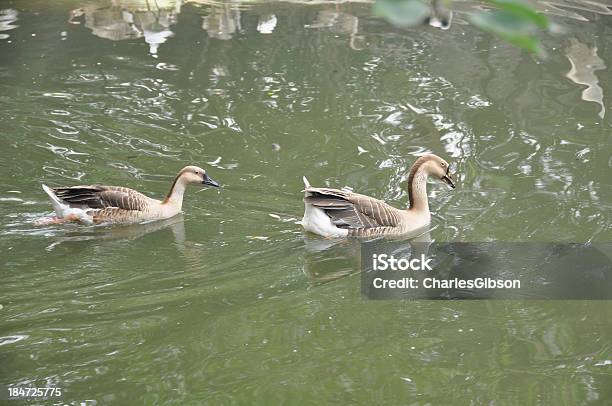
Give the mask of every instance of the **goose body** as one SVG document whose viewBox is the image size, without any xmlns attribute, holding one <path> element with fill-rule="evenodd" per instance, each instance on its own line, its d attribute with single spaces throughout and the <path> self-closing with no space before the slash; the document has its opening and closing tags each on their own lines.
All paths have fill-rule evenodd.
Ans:
<svg viewBox="0 0 612 406">
<path fill-rule="evenodd" d="M 114 224 L 126 224 L 165 219 L 175 216 L 181 211 L 184 192 L 188 184 L 195 183 L 218 187 L 218 183 L 211 179 L 202 168 L 195 166 L 187 166 L 180 171 L 174 181 L 168 194 L 164 200 L 153 199 L 135 190 L 126 187 L 94 185 L 52 188 L 43 184 L 42 187 L 49 197 L 57 216 L 50 222 L 59 223 L 71 221 L 77 221 L 87 224 L 109 223 Z"/>
<path fill-rule="evenodd" d="M 411 168 L 408 181 L 408 193 L 411 206 L 406 210 L 397 209 L 378 199 L 344 190 L 312 187 L 304 176 L 305 192 L 304 200 L 305 210 L 301 225 L 306 230 L 325 237 L 353 237 L 396 236 L 403 235 L 427 226 L 430 222 L 430 214 L 426 189 L 427 178 L 431 176 L 440 179 L 453 188 L 455 184 L 450 173 L 448 163 L 436 155 L 430 154 L 418 158 Z"/>
</svg>

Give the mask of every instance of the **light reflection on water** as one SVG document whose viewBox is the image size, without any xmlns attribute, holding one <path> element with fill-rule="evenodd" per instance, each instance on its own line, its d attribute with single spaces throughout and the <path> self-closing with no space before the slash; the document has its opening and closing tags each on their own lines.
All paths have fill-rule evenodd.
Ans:
<svg viewBox="0 0 612 406">
<path fill-rule="evenodd" d="M 433 182 L 429 187 L 434 222 L 430 237 L 437 241 L 610 241 L 610 114 L 604 114 L 611 85 L 606 81 L 610 55 L 609 9 L 595 2 L 541 2 L 568 33 L 543 39 L 550 58 L 542 62 L 464 24 L 473 3 L 458 1 L 450 29 L 395 30 L 370 15 L 370 4 L 304 4 L 191 2 L 67 2 L 54 5 L 8 1 L 1 16 L 11 15 L 1 47 L 0 215 L 3 290 L 0 312 L 3 321 L 1 383 L 33 382 L 40 386 L 62 385 L 72 393 L 110 403 L 137 399 L 144 403 L 199 404 L 203 398 L 216 402 L 257 397 L 268 403 L 323 400 L 347 403 L 402 403 L 413 397 L 422 403 L 481 402 L 582 404 L 610 399 L 610 306 L 604 302 L 369 302 L 360 298 L 358 245 L 304 236 L 297 222 L 302 213 L 301 178 L 305 174 L 317 186 L 345 187 L 381 198 L 399 207 L 406 204 L 406 172 L 417 155 L 431 150 L 453 161 L 460 187 L 451 192 Z M 32 221 L 52 211 L 39 184 L 107 183 L 130 186 L 156 197 L 165 195 L 175 172 L 187 163 L 200 164 L 225 186 L 220 191 L 188 189 L 183 217 L 160 223 L 123 227 L 34 227 Z"/>
<path fill-rule="evenodd" d="M 8 31 L 16 28 L 19 26 L 14 24 L 18 19 L 18 11 L 11 9 L 4 9 L 0 11 L 0 31 Z M 11 36 L 7 33 L 2 32 L 0 35 L 0 40 L 8 39 Z"/>
</svg>

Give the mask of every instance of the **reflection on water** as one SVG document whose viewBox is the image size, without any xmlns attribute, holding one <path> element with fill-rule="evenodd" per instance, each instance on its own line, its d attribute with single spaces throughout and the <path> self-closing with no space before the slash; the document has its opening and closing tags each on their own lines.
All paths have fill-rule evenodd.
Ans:
<svg viewBox="0 0 612 406">
<path fill-rule="evenodd" d="M 78 18 L 84 15 L 86 27 L 92 30 L 93 34 L 101 38 L 117 41 L 144 37 L 145 42 L 149 45 L 149 53 L 156 58 L 159 46 L 174 34 L 169 28 L 176 23 L 177 16 L 181 8 L 181 0 L 108 0 L 103 2 L 91 2 L 71 11 L 69 21 L 74 24 L 78 24 Z"/>
<path fill-rule="evenodd" d="M 541 11 L 552 16 L 558 16 L 566 18 L 569 18 L 580 21 L 588 21 L 592 19 L 591 14 L 592 13 L 603 15 L 612 15 L 612 6 L 603 2 L 578 0 L 564 0 L 562 1 L 542 1 L 534 2 L 534 5 Z"/>
<path fill-rule="evenodd" d="M 142 0 L 106 0 L 97 2 L 92 1 L 70 12 L 69 23 L 80 24 L 79 18 L 85 15 L 85 25 L 97 37 L 118 41 L 143 37 L 149 47 L 150 55 L 156 56 L 160 45 L 173 35 L 171 28 L 176 22 L 182 6 L 189 3 L 206 7 L 206 12 L 202 19 L 202 29 L 208 33 L 209 37 L 229 41 L 236 33 L 241 31 L 241 1 L 223 2 L 204 2 L 197 0 L 166 0 L 162 1 Z M 356 16 L 340 10 L 338 5 L 333 9 L 327 9 L 319 11 L 314 21 L 306 26 L 313 28 L 329 28 L 337 32 L 349 35 L 351 48 L 360 49 L 356 42 L 363 39 L 357 35 L 359 20 Z M 278 22 L 276 14 L 268 13 L 259 16 L 257 31 L 262 34 L 272 34 Z M 433 15 L 431 25 L 446 28 L 450 25 L 450 11 L 440 7 L 440 12 Z"/>
<path fill-rule="evenodd" d="M 369 240 L 324 239 L 304 232 L 304 260 L 303 271 L 311 283 L 318 284 L 330 282 L 343 277 L 359 273 L 369 267 L 363 265 L 364 252 L 372 247 L 400 247 L 404 250 L 409 250 L 414 257 L 427 256 L 430 243 L 432 242 L 431 234 L 429 229 L 419 229 L 408 235 L 396 238 L 390 237 L 377 238 Z"/>
<path fill-rule="evenodd" d="M 19 26 L 14 24 L 18 19 L 18 11 L 11 9 L 4 9 L 0 11 L 0 40 L 9 38 L 11 36 L 8 34 L 3 31 L 8 31 L 16 28 Z"/>
<path fill-rule="evenodd" d="M 358 241 L 346 240 L 326 240 L 308 235 L 305 235 L 305 246 L 304 261 L 302 270 L 310 282 L 315 285 L 330 282 L 351 275 L 356 274 L 360 272 L 360 262 L 359 258 L 360 244 Z"/>
<path fill-rule="evenodd" d="M 407 171 L 418 155 L 430 151 L 447 157 L 458 176 L 458 188 L 451 192 L 436 182 L 429 185 L 433 241 L 607 241 L 612 240 L 610 114 L 598 118 L 593 102 L 579 98 L 584 86 L 566 78 L 571 63 L 602 90 L 601 105 L 612 90 L 604 70 L 589 70 L 596 56 L 607 65 L 612 56 L 609 14 L 570 8 L 587 19 L 560 18 L 568 34 L 543 38 L 550 58 L 541 61 L 466 23 L 464 14 L 481 3 L 453 2 L 452 26 L 444 31 L 427 26 L 399 31 L 371 15 L 371 4 L 219 2 L 90 1 L 48 2 L 36 0 L 4 1 L 2 8 L 12 11 L 10 39 L 0 41 L 0 146 L 0 277 L 4 287 L 0 302 L 0 384 L 36 383 L 38 387 L 57 386 L 102 404 L 193 404 L 255 401 L 264 404 L 321 403 L 404 404 L 408 398 L 422 404 L 479 403 L 522 404 L 586 404 L 612 398 L 610 382 L 612 309 L 606 302 L 496 302 L 368 301 L 360 295 L 359 247 L 352 241 L 333 241 L 303 234 L 297 222 L 303 211 L 302 175 L 328 187 L 348 187 L 405 208 Z M 183 218 L 125 228 L 33 227 L 31 221 L 52 211 L 39 184 L 106 183 L 128 186 L 158 197 L 165 195 L 174 172 L 188 163 L 203 165 L 224 189 L 187 192 Z M 579 2 L 586 9 L 600 9 L 594 2 Z M 553 262 L 545 271 L 553 275 L 560 266 Z"/>
<path fill-rule="evenodd" d="M 324 28 L 340 34 L 347 34 L 349 37 L 349 45 L 352 50 L 359 50 L 362 48 L 358 44 L 358 42 L 363 41 L 363 36 L 358 35 L 359 23 L 358 17 L 342 11 L 336 8 L 337 9 L 327 9 L 318 11 L 317 16 L 314 22 L 305 26 L 308 28 L 315 28 L 319 29 Z"/>
<path fill-rule="evenodd" d="M 137 239 L 147 234 L 167 228 L 171 230 L 174 237 L 174 241 L 177 247 L 184 248 L 185 238 L 185 231 L 183 215 L 180 214 L 172 218 L 168 219 L 137 224 L 116 226 L 104 226 L 78 227 L 77 231 L 68 233 L 68 235 L 60 235 L 54 238 L 52 243 L 46 249 L 51 250 L 61 244 L 80 243 L 85 242 L 89 243 L 97 241 L 109 240 L 116 241 L 123 240 L 127 241 Z"/>
<path fill-rule="evenodd" d="M 257 31 L 262 34 L 269 34 L 273 33 L 274 29 L 276 28 L 277 22 L 277 18 L 275 14 L 266 14 L 260 16 L 257 25 Z"/>
<path fill-rule="evenodd" d="M 597 54 L 597 47 L 590 48 L 576 39 L 572 37 L 570 45 L 565 52 L 571 64 L 571 70 L 567 73 L 567 77 L 577 84 L 588 86 L 582 92 L 582 99 L 586 101 L 591 101 L 599 104 L 601 108 L 598 114 L 603 120 L 606 110 L 603 101 L 603 90 L 599 85 L 599 81 L 595 73 L 596 71 L 606 69 L 605 63 Z"/>
<path fill-rule="evenodd" d="M 431 5 L 431 10 L 430 15 L 428 18 L 428 23 L 433 27 L 439 28 L 443 30 L 449 29 L 451 25 L 453 16 L 453 11 L 446 6 L 443 1 L 436 0 L 432 0 Z"/>
<path fill-rule="evenodd" d="M 240 16 L 239 3 L 229 2 L 228 3 L 211 6 L 208 16 L 203 17 L 202 27 L 208 34 L 211 38 L 215 38 L 223 40 L 229 40 L 237 32 L 241 30 Z"/>
</svg>

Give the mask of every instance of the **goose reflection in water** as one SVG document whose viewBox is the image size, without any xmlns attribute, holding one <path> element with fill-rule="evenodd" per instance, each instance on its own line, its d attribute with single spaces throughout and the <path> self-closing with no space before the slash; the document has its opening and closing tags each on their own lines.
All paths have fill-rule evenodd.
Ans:
<svg viewBox="0 0 612 406">
<path fill-rule="evenodd" d="M 569 299 L 610 299 L 612 290 L 612 247 L 611 243 L 593 244 L 528 243 L 503 243 L 497 242 L 467 243 L 463 242 L 449 243 L 433 242 L 428 230 L 417 236 L 407 239 L 380 238 L 365 240 L 323 239 L 306 236 L 303 271 L 312 285 L 319 285 L 360 273 L 362 295 L 370 299 L 490 299 L 494 298 Z M 431 258 L 431 270 L 419 270 L 395 271 L 374 269 L 373 260 L 374 253 L 380 259 L 382 254 L 398 259 Z M 477 278 L 509 282 L 519 280 L 518 288 L 508 289 L 486 286 L 432 286 L 431 280 L 474 282 Z M 414 287 L 383 289 L 374 288 L 374 279 L 383 277 L 386 281 L 410 278 L 417 281 Z"/>
<path fill-rule="evenodd" d="M 429 245 L 431 241 L 430 229 L 422 229 L 411 234 L 400 238 L 387 237 L 371 239 L 325 239 L 306 234 L 304 235 L 305 249 L 303 271 L 311 283 L 316 285 L 330 282 L 345 277 L 363 272 L 368 272 L 368 264 L 363 264 L 364 253 L 371 247 L 375 246 L 379 247 L 383 246 L 395 250 L 399 248 L 403 251 L 409 252 L 413 255 L 419 256 L 422 254 L 427 256 Z"/>
<path fill-rule="evenodd" d="M 76 242 L 90 241 L 117 240 L 135 240 L 153 232 L 169 228 L 172 232 L 177 246 L 181 247 L 185 242 L 185 231 L 183 214 L 181 213 L 171 218 L 163 220 L 144 222 L 130 225 L 104 226 L 79 227 L 77 233 L 56 237 L 54 242 L 46 250 L 51 250 L 61 244 Z"/>
<path fill-rule="evenodd" d="M 53 242 L 45 250 L 51 251 L 61 246 L 67 246 L 84 249 L 92 249 L 92 241 L 112 243 L 124 243 L 128 241 L 133 241 L 142 238 L 147 235 L 157 232 L 171 232 L 174 240 L 174 245 L 183 259 L 183 262 L 187 268 L 199 272 L 205 268 L 206 257 L 202 252 L 202 245 L 186 240 L 184 215 L 181 213 L 172 218 L 129 225 L 107 226 L 78 227 L 78 231 L 65 235 L 55 237 Z"/>
<path fill-rule="evenodd" d="M 318 237 L 305 236 L 305 243 L 304 262 L 302 270 L 311 284 L 317 285 L 330 282 L 347 276 L 359 273 L 360 269 L 360 242 L 357 240 L 323 239 Z"/>
</svg>

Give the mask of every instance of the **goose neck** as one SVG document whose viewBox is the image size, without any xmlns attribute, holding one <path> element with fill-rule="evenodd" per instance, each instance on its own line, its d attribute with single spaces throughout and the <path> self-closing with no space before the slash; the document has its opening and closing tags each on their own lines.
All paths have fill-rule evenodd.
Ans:
<svg viewBox="0 0 612 406">
<path fill-rule="evenodd" d="M 429 212 L 427 189 L 426 187 L 428 174 L 424 166 L 422 165 L 411 170 L 408 181 L 408 192 L 410 205 L 409 210 L 422 212 Z"/>
<path fill-rule="evenodd" d="M 163 204 L 170 204 L 178 206 L 178 209 L 181 211 L 184 194 L 186 187 L 186 182 L 180 173 L 175 179 L 171 187 L 169 192 L 164 200 Z"/>
</svg>

